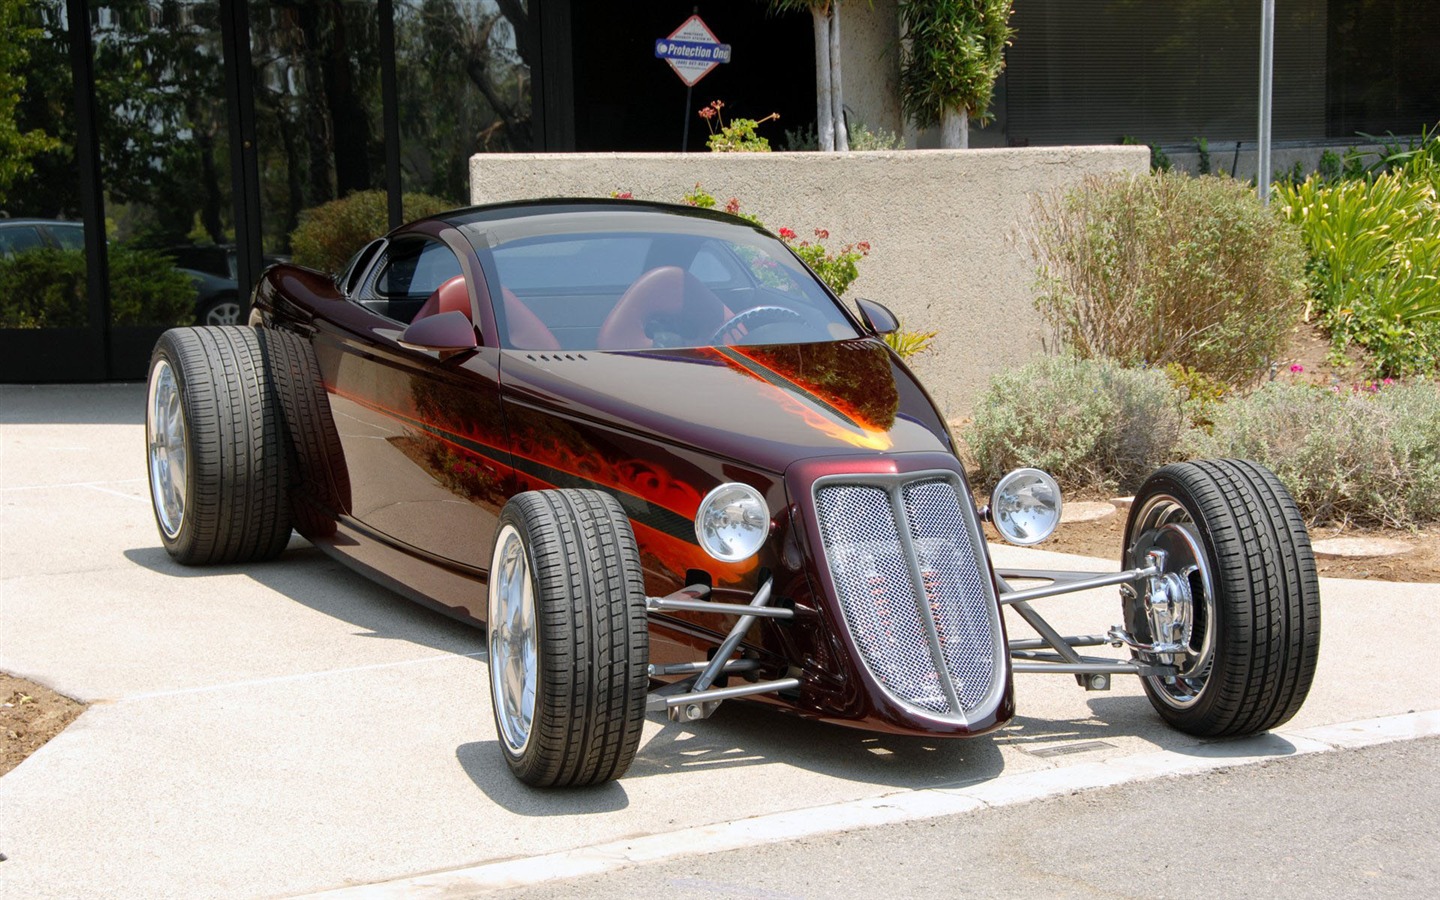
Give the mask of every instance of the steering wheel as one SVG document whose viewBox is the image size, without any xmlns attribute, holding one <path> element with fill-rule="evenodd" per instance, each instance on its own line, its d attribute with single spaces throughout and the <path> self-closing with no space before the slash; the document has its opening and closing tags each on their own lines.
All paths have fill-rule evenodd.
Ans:
<svg viewBox="0 0 1440 900">
<path fill-rule="evenodd" d="M 765 325 L 778 324 L 785 322 L 796 321 L 805 322 L 804 316 L 792 309 L 771 305 L 763 305 L 750 308 L 732 316 L 716 329 L 709 340 L 710 344 L 733 343 L 729 338 L 739 339 L 747 333 Z M 734 333 L 743 326 L 746 332 L 738 334 Z"/>
</svg>

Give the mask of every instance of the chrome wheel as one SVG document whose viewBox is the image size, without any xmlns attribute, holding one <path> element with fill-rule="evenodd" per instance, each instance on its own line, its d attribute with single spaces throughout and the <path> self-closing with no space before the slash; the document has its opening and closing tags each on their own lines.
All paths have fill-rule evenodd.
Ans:
<svg viewBox="0 0 1440 900">
<path fill-rule="evenodd" d="M 1155 698 L 1176 709 L 1188 709 L 1199 701 L 1211 674 L 1214 663 L 1217 612 L 1214 585 L 1201 537 L 1193 516 L 1181 501 L 1169 494 L 1157 494 L 1149 499 L 1134 518 L 1127 542 L 1130 566 L 1144 566 L 1150 551 L 1161 551 L 1165 560 L 1163 574 L 1151 580 L 1151 590 L 1160 592 L 1161 602 L 1179 602 L 1189 607 L 1184 612 L 1189 632 L 1183 653 L 1149 654 L 1159 657 L 1158 661 L 1177 667 L 1178 671 L 1174 677 L 1147 677 Z M 1150 616 L 1147 596 L 1129 597 L 1128 601 L 1139 605 L 1133 618 L 1141 622 Z M 1152 625 L 1151 640 L 1159 641 Z"/>
<path fill-rule="evenodd" d="M 207 308 L 203 317 L 203 325 L 232 325 L 241 323 L 241 306 L 238 300 L 223 300 L 216 303 Z"/>
<path fill-rule="evenodd" d="M 505 525 L 498 537 L 490 571 L 487 620 L 489 669 L 498 733 L 512 755 L 521 756 L 529 742 L 535 713 L 538 662 L 538 644 L 534 594 L 524 541 L 513 526 Z"/>
<path fill-rule="evenodd" d="M 155 365 L 151 374 L 147 407 L 147 450 L 152 500 L 160 525 L 166 537 L 174 540 L 180 532 L 185 512 L 187 468 L 186 424 L 182 407 L 179 387 L 173 370 L 167 360 L 161 359 Z"/>
</svg>

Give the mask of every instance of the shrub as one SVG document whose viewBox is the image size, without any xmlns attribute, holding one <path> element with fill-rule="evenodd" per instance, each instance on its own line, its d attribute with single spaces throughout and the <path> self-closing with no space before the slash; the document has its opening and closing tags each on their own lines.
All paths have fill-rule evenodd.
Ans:
<svg viewBox="0 0 1440 900">
<path fill-rule="evenodd" d="M 1272 382 L 1245 397 L 1231 399 L 1216 407 L 1213 433 L 1192 432 L 1185 448 L 1196 456 L 1225 456 L 1251 458 L 1271 468 L 1289 488 L 1307 519 L 1315 523 L 1344 522 L 1365 525 L 1408 527 L 1440 520 L 1440 391 L 1432 382 L 1343 392 L 1294 383 Z"/>
<path fill-rule="evenodd" d="M 293 262 L 297 264 L 328 272 L 336 272 L 365 244 L 389 231 L 387 195 L 383 190 L 355 192 L 345 197 L 302 212 L 298 225 L 291 236 Z M 416 193 L 402 194 L 403 217 L 407 222 L 453 209 L 455 204 L 431 195 Z"/>
<path fill-rule="evenodd" d="M 1158 172 L 1148 176 L 1087 177 L 1077 189 L 1037 200 L 1028 238 L 1040 265 L 1038 306 L 1060 344 L 1082 357 L 1110 357 L 1133 366 L 1177 363 L 1236 387 L 1256 382 L 1265 371 L 1303 308 L 1303 253 L 1294 229 L 1266 210 L 1244 184 L 1222 177 L 1192 178 L 1180 173 Z"/>
<path fill-rule="evenodd" d="M 992 485 L 1006 472 L 1021 465 L 1045 469 L 1068 486 L 1132 490 L 1155 468 L 1177 458 L 1183 431 L 1182 397 L 1161 371 L 1124 368 L 1110 360 L 1047 356 L 993 378 L 979 399 L 964 437 L 980 470 L 982 485 Z"/>
<path fill-rule="evenodd" d="M 1373 361 L 1372 375 L 1381 376 L 1433 372 L 1440 364 L 1440 192 L 1440 141 L 1431 140 L 1435 153 L 1414 152 L 1398 170 L 1373 177 L 1330 184 L 1316 175 L 1298 185 L 1277 185 L 1276 196 L 1284 216 L 1298 225 L 1310 258 L 1308 269 L 1311 291 L 1321 324 L 1329 331 L 1338 352 L 1352 342 L 1367 349 Z"/>
<path fill-rule="evenodd" d="M 0 259 L 0 328 L 41 328 L 82 327 L 88 322 L 87 264 L 83 250 L 41 249 Z M 162 254 L 118 244 L 109 246 L 111 322 L 116 325 L 175 325 L 193 322 L 196 289 L 189 277 L 174 268 L 172 259 Z"/>
</svg>

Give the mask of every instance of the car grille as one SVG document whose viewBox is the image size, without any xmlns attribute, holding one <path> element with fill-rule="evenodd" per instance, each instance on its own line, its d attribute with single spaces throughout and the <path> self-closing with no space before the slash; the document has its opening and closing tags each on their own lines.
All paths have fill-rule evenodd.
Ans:
<svg viewBox="0 0 1440 900">
<path fill-rule="evenodd" d="M 975 547 L 979 528 L 967 516 L 954 483 L 949 477 L 924 477 L 907 481 L 896 477 L 827 479 L 815 489 L 816 510 L 826 557 L 847 623 L 868 668 L 894 698 L 932 714 L 963 718 L 985 707 L 994 697 L 1002 664 L 996 652 L 1000 643 L 998 610 L 987 573 L 983 572 Z"/>
</svg>

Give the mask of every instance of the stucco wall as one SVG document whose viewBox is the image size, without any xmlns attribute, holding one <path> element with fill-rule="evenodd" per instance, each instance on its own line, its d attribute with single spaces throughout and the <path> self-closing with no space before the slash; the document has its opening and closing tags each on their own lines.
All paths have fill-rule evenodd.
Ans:
<svg viewBox="0 0 1440 900">
<path fill-rule="evenodd" d="M 631 191 L 637 198 L 676 201 L 697 182 L 723 202 L 733 196 L 774 230 L 787 225 L 804 237 L 820 226 L 828 229 L 834 244 L 868 240 L 874 248 L 846 297 L 865 296 L 890 306 L 908 330 L 939 330 L 933 351 L 915 360 L 914 367 L 948 416 L 963 416 L 989 376 L 1041 352 L 1042 324 L 1032 305 L 1033 264 L 1021 232 L 1035 194 L 1073 183 L 1088 174 L 1118 171 L 1145 172 L 1150 152 L 1144 147 L 1109 146 L 948 151 L 909 151 L 839 154 L 483 154 L 471 158 L 471 200 L 481 203 L 540 197 L 609 196 L 616 191 Z"/>
</svg>

